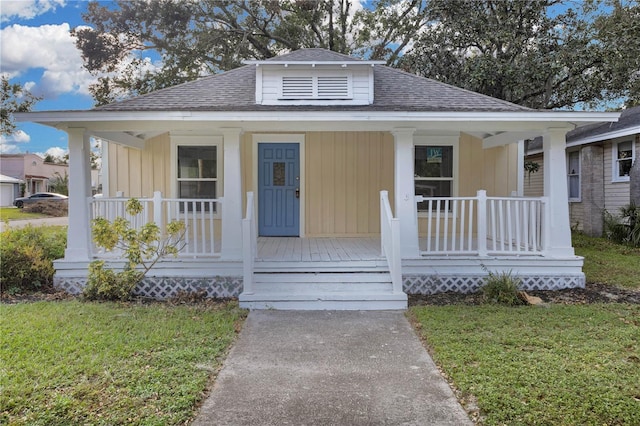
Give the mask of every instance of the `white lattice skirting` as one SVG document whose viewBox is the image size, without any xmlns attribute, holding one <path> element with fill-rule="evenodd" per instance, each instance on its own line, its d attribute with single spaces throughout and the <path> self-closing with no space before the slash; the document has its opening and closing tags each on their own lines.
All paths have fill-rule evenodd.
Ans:
<svg viewBox="0 0 640 426">
<path fill-rule="evenodd" d="M 439 275 L 425 275 L 403 276 L 403 290 L 408 294 L 416 294 L 427 295 L 448 292 L 465 293 L 465 294 L 477 292 L 484 284 L 485 276 L 475 275 L 466 276 L 456 275 Z M 558 290 L 570 288 L 585 288 L 585 276 L 581 274 L 579 275 L 552 275 L 518 276 L 522 283 L 521 289 L 525 290 Z"/>
<path fill-rule="evenodd" d="M 237 277 L 217 276 L 209 278 L 195 277 L 197 278 L 181 277 L 177 278 L 147 277 L 134 289 L 134 295 L 141 296 L 161 300 L 169 299 L 176 296 L 180 292 L 194 293 L 199 291 L 206 290 L 207 297 L 216 298 L 227 298 L 238 297 L 242 290 L 242 277 Z M 54 286 L 63 290 L 71 294 L 80 294 L 87 282 L 87 278 L 72 278 L 54 277 Z"/>
</svg>

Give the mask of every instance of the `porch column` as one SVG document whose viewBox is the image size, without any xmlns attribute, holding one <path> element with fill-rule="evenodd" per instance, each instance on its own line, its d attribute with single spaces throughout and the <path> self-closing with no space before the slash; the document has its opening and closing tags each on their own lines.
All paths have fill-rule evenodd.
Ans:
<svg viewBox="0 0 640 426">
<path fill-rule="evenodd" d="M 224 175 L 223 183 L 224 189 L 222 207 L 222 237 L 221 254 L 223 258 L 236 259 L 242 259 L 242 180 L 240 146 L 240 138 L 243 132 L 242 128 L 221 128 L 223 135 L 223 145 L 224 161 L 223 165 Z"/>
<path fill-rule="evenodd" d="M 543 136 L 544 168 L 544 195 L 549 198 L 550 210 L 550 225 L 550 232 L 545 233 L 550 237 L 546 244 L 546 251 L 549 256 L 556 257 L 574 256 L 574 251 L 572 246 L 569 217 L 568 198 L 566 156 L 566 132 L 570 129 L 562 128 L 549 128 Z"/>
<path fill-rule="evenodd" d="M 90 137 L 85 128 L 67 128 L 69 153 L 69 185 L 67 247 L 65 251 L 65 261 L 89 261 L 90 245 L 91 237 L 88 202 L 87 200 L 91 195 L 90 156 Z"/>
<path fill-rule="evenodd" d="M 394 137 L 395 149 L 394 185 L 395 217 L 399 219 L 400 225 L 400 234 L 401 258 L 415 258 L 419 256 L 417 213 L 417 206 L 415 200 L 414 175 L 414 144 L 413 140 L 414 128 L 396 128 L 391 131 Z"/>
</svg>

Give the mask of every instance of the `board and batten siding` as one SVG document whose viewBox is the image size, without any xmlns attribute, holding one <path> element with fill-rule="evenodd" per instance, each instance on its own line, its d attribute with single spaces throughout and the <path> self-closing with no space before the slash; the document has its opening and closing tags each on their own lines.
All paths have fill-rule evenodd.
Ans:
<svg viewBox="0 0 640 426">
<path fill-rule="evenodd" d="M 308 66 L 298 68 L 291 66 L 285 71 L 281 68 L 264 67 L 262 70 L 262 89 L 263 103 L 268 104 L 276 104 L 282 102 L 279 97 L 281 88 L 281 80 L 283 76 L 305 76 L 320 75 L 324 76 L 337 75 L 350 75 L 352 84 L 352 99 L 354 103 L 361 104 L 368 104 L 370 93 L 369 67 L 349 67 L 342 69 L 324 69 L 319 66 L 312 68 Z"/>
<path fill-rule="evenodd" d="M 388 190 L 393 205 L 394 169 L 394 139 L 390 133 L 382 132 L 311 132 L 306 134 L 306 230 L 308 236 L 355 235 L 374 235 L 380 233 L 380 190 Z"/>
<path fill-rule="evenodd" d="M 141 150 L 111 143 L 108 144 L 109 171 L 109 193 L 104 196 L 114 197 L 119 190 L 126 197 L 152 197 L 154 191 L 161 191 L 164 197 L 170 197 L 172 186 L 170 180 L 170 139 L 168 134 L 163 134 L 145 141 L 145 148 Z"/>
<path fill-rule="evenodd" d="M 304 136 L 304 193 L 305 235 L 311 237 L 334 236 L 379 235 L 380 229 L 379 194 L 381 190 L 389 191 L 391 205 L 394 206 L 394 139 L 390 132 L 306 132 Z M 172 197 L 171 166 L 172 159 L 170 138 L 167 133 L 148 140 L 143 151 L 109 143 L 109 196 L 115 196 L 117 191 L 122 191 L 125 197 L 151 197 L 156 190 L 162 191 L 164 197 Z M 478 190 L 485 189 L 489 196 L 509 196 L 517 187 L 517 148 L 515 144 L 483 150 L 481 140 L 463 133 L 459 136 L 458 155 L 458 196 L 475 196 Z M 253 186 L 254 178 L 253 139 L 251 133 L 244 133 L 241 138 L 243 194 L 250 190 L 257 191 Z M 419 218 L 420 230 L 425 229 L 426 219 Z M 222 194 L 222 181 L 219 190 Z"/>
</svg>

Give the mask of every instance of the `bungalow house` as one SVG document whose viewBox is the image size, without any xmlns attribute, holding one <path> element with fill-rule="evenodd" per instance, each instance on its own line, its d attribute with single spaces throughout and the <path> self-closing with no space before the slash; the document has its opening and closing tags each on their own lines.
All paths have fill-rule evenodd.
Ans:
<svg viewBox="0 0 640 426">
<path fill-rule="evenodd" d="M 628 205 L 631 201 L 632 175 L 640 188 L 640 171 L 632 174 L 632 166 L 639 168 L 640 164 L 637 160 L 640 153 L 640 106 L 624 110 L 617 122 L 607 122 L 595 123 L 574 129 L 566 134 L 566 148 L 568 199 L 571 226 L 593 236 L 601 236 L 603 232 L 603 214 L 605 210 L 612 214 L 616 215 L 621 207 Z M 524 191 L 525 196 L 539 196 L 543 194 L 542 182 L 544 174 L 542 140 L 538 139 L 528 142 L 526 149 L 526 161 L 540 165 L 538 172 L 530 174 L 525 180 Z M 640 202 L 635 198 L 636 203 Z"/>
<path fill-rule="evenodd" d="M 466 292 L 477 290 L 488 271 L 513 271 L 529 289 L 553 289 L 584 286 L 583 259 L 575 255 L 571 243 L 566 185 L 552 184 L 566 179 L 565 133 L 582 124 L 616 120 L 619 114 L 534 110 L 389 68 L 379 61 L 361 60 L 322 49 L 304 49 L 266 60 L 250 60 L 241 68 L 86 111 L 55 111 L 18 114 L 17 118 L 65 130 L 69 136 L 71 187 L 68 240 L 64 259 L 56 261 L 55 285 L 73 292 L 82 291 L 89 261 L 103 257 L 118 265 L 117 254 L 101 252 L 92 245 L 90 220 L 97 216 L 116 217 L 127 197 L 142 197 L 146 210 L 133 222 L 181 220 L 187 225 L 186 245 L 177 258 L 168 258 L 156 265 L 137 292 L 162 299 L 182 290 L 206 289 L 210 296 L 238 296 L 242 306 L 254 309 L 401 309 L 407 306 L 407 293 Z M 522 189 L 524 139 L 542 136 L 546 173 L 543 197 L 515 197 Z M 89 140 L 93 136 L 108 141 L 103 158 L 104 177 L 102 198 L 90 198 Z"/>
</svg>

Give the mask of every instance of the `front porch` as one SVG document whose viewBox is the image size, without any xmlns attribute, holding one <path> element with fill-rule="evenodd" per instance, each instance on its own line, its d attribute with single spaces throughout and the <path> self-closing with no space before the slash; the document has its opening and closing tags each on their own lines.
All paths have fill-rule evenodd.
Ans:
<svg viewBox="0 0 640 426">
<path fill-rule="evenodd" d="M 510 271 L 521 280 L 527 290 L 556 289 L 583 286 L 582 259 L 574 256 L 554 257 L 548 254 L 549 211 L 546 198 L 488 197 L 480 190 L 476 197 L 434 198 L 415 197 L 414 210 L 421 224 L 414 223 L 418 249 L 413 256 L 402 256 L 398 220 L 392 216 L 386 190 L 380 193 L 381 217 L 381 236 L 301 237 L 258 237 L 253 213 L 253 194 L 248 192 L 242 238 L 242 260 L 224 254 L 224 198 L 206 200 L 166 199 L 158 192 L 150 199 L 140 199 L 145 209 L 135 217 L 127 217 L 134 227 L 151 221 L 164 225 L 173 219 L 185 222 L 185 249 L 175 258 L 164 259 L 155 267 L 137 290 L 140 295 L 163 299 L 173 297 L 180 291 L 205 290 L 210 297 L 239 297 L 242 306 L 254 309 L 402 309 L 406 307 L 407 294 L 432 294 L 448 291 L 468 293 L 479 290 L 488 272 Z M 57 262 L 56 285 L 74 293 L 80 292 L 83 285 L 77 269 L 86 269 L 86 264 L 62 261 Z M 127 198 L 90 198 L 88 202 L 91 219 L 101 216 L 110 219 L 123 215 Z M 118 253 L 105 252 L 92 245 L 90 259 L 105 259 L 117 267 L 121 262 Z"/>
</svg>

